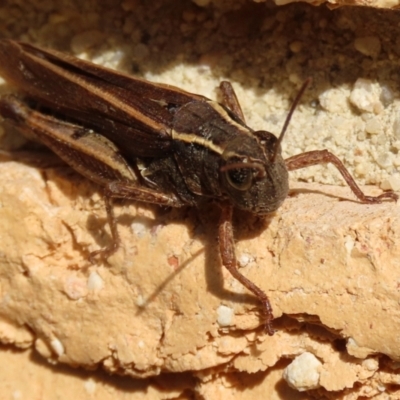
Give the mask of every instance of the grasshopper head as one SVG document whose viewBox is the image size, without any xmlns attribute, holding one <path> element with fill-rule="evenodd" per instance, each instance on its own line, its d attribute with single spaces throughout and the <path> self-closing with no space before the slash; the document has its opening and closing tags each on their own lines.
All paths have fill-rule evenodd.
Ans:
<svg viewBox="0 0 400 400">
<path fill-rule="evenodd" d="M 221 175 L 222 185 L 227 196 L 235 207 L 260 215 L 266 214 L 275 211 L 282 203 L 286 197 L 288 192 L 288 173 L 280 151 L 280 146 L 277 138 L 271 133 L 264 131 L 254 132 L 254 136 L 241 136 L 229 143 L 222 154 L 223 164 L 220 169 Z"/>
<path fill-rule="evenodd" d="M 278 139 L 268 131 L 257 131 L 250 135 L 241 135 L 227 145 L 222 155 L 224 165 L 220 167 L 222 182 L 226 193 L 234 206 L 259 215 L 267 214 L 276 210 L 282 204 L 288 193 L 288 172 L 281 154 L 281 143 L 296 106 L 307 87 L 312 82 L 310 77 L 304 83 L 292 104 Z"/>
</svg>

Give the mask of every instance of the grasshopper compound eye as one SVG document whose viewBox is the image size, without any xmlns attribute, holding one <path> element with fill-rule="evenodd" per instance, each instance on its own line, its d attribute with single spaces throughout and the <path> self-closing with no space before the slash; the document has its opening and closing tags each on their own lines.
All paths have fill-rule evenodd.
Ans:
<svg viewBox="0 0 400 400">
<path fill-rule="evenodd" d="M 235 161 L 227 163 L 221 170 L 228 184 L 234 189 L 241 191 L 246 191 L 250 189 L 255 182 L 265 176 L 265 169 L 261 163 L 255 162 L 247 162 L 247 158 L 243 161 Z"/>
<path fill-rule="evenodd" d="M 225 172 L 226 178 L 228 183 L 235 189 L 242 191 L 246 191 L 251 187 L 253 179 L 253 174 L 250 169 L 240 168 L 238 169 L 232 169 Z"/>
</svg>

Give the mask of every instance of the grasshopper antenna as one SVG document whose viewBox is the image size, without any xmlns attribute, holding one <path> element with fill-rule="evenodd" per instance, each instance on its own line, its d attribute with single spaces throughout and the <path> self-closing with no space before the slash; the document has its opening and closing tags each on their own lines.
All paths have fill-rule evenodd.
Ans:
<svg viewBox="0 0 400 400">
<path fill-rule="evenodd" d="M 281 143 L 283 139 L 285 133 L 290 122 L 292 116 L 300 100 L 306 89 L 310 84 L 312 82 L 312 78 L 310 77 L 306 79 L 297 95 L 292 104 L 289 112 L 287 116 L 279 137 L 275 147 L 275 150 L 270 162 L 274 162 L 278 152 Z"/>
</svg>

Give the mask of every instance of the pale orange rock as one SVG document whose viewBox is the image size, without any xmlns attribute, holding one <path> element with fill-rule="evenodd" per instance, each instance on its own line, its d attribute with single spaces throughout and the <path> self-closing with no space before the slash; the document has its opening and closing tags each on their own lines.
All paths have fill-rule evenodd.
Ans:
<svg viewBox="0 0 400 400">
<path fill-rule="evenodd" d="M 377 362 L 382 354 L 395 361 L 400 360 L 398 331 L 400 327 L 400 280 L 399 247 L 400 233 L 399 204 L 387 202 L 379 205 L 364 205 L 357 202 L 349 189 L 312 184 L 295 185 L 290 196 L 276 213 L 263 221 L 238 212 L 236 219 L 237 254 L 242 273 L 262 287 L 271 298 L 278 332 L 271 338 L 263 332 L 258 315 L 259 304 L 221 265 L 218 253 L 215 221 L 218 217 L 218 207 L 206 206 L 202 209 L 164 210 L 151 206 L 128 204 L 115 207 L 123 246 L 104 264 L 92 265 L 87 261 L 88 253 L 110 242 L 103 204 L 94 187 L 61 164 L 36 166 L 23 157 L 14 162 L 7 158 L 0 163 L 2 180 L 0 218 L 2 225 L 0 245 L 0 341 L 21 348 L 33 347 L 50 362 L 92 369 L 100 366 L 110 372 L 144 378 L 169 372 L 194 374 L 198 382 L 195 390 L 211 400 L 213 391 L 236 386 L 230 374 L 240 374 L 242 385 L 256 372 L 261 386 L 270 371 L 283 371 L 295 357 L 307 352 L 319 359 L 317 390 L 338 391 L 354 394 L 354 386 L 373 389 L 396 377 L 395 369 L 384 379 Z M 365 188 L 368 193 L 377 194 L 379 189 Z"/>
</svg>

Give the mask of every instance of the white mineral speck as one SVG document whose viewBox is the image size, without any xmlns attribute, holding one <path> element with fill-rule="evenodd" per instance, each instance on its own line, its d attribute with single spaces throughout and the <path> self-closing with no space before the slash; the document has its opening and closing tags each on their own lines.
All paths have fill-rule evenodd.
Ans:
<svg viewBox="0 0 400 400">
<path fill-rule="evenodd" d="M 361 162 L 357 164 L 355 168 L 355 171 L 358 176 L 362 176 L 366 174 L 368 171 L 368 164 L 364 162 Z"/>
<path fill-rule="evenodd" d="M 218 307 L 217 312 L 217 316 L 218 314 L 217 320 L 218 324 L 222 327 L 230 326 L 232 323 L 233 318 L 234 314 L 234 310 L 233 309 L 223 305 L 222 305 Z"/>
<path fill-rule="evenodd" d="M 146 301 L 146 300 L 142 295 L 138 295 L 137 299 L 136 300 L 136 305 L 139 307 L 141 307 L 145 305 Z"/>
<path fill-rule="evenodd" d="M 364 367 L 369 371 L 375 371 L 378 369 L 379 365 L 377 360 L 372 358 L 371 358 L 364 360 L 362 363 L 363 367 Z"/>
<path fill-rule="evenodd" d="M 354 241 L 352 237 L 348 235 L 345 238 L 345 247 L 348 253 L 349 254 L 350 254 L 354 247 Z"/>
<path fill-rule="evenodd" d="M 133 222 L 131 225 L 131 227 L 136 236 L 138 236 L 138 238 L 141 238 L 145 236 L 147 231 L 147 229 L 145 225 L 143 223 L 139 222 Z"/>
<path fill-rule="evenodd" d="M 318 98 L 320 104 L 322 108 L 330 112 L 334 113 L 338 113 L 346 111 L 348 107 L 346 103 L 346 99 L 348 95 L 348 91 L 342 88 L 330 88 L 321 93 Z"/>
<path fill-rule="evenodd" d="M 300 276 L 302 275 L 301 271 L 299 269 L 295 269 L 294 272 L 295 275 Z"/>
<path fill-rule="evenodd" d="M 360 348 L 357 343 L 354 339 L 350 337 L 347 341 L 347 345 L 346 346 L 349 353 L 350 354 L 357 354 L 360 350 Z"/>
<path fill-rule="evenodd" d="M 96 272 L 94 271 L 92 272 L 91 272 L 88 278 L 87 285 L 88 290 L 98 291 L 102 289 L 104 285 L 104 282 L 100 275 Z"/>
<path fill-rule="evenodd" d="M 56 338 L 53 338 L 50 343 L 51 347 L 58 356 L 59 356 L 63 355 L 65 351 L 64 348 L 64 347 L 60 340 Z"/>
<path fill-rule="evenodd" d="M 297 357 L 284 369 L 283 377 L 289 385 L 300 392 L 313 389 L 320 387 L 319 381 L 320 377 L 320 372 L 322 364 L 315 356 L 313 353 L 305 352 Z"/>
<path fill-rule="evenodd" d="M 119 64 L 122 60 L 124 58 L 125 54 L 124 52 L 120 50 L 115 49 L 111 51 L 107 51 L 103 52 L 96 57 L 92 58 L 92 60 L 90 60 L 96 64 L 97 64 L 108 67 L 109 68 L 117 68 Z M 82 53 L 80 54 L 84 54 L 86 53 Z"/>
<path fill-rule="evenodd" d="M 368 79 L 359 78 L 355 83 L 351 92 L 350 97 L 350 102 L 355 106 L 361 111 L 371 112 L 370 113 L 374 112 L 375 106 L 378 103 L 380 103 L 380 99 L 381 89 L 378 83 L 372 81 Z"/>
<path fill-rule="evenodd" d="M 238 263 L 240 267 L 244 267 L 248 265 L 252 260 L 253 262 L 253 257 L 252 257 L 248 254 L 243 254 L 239 257 L 238 262 Z"/>
<path fill-rule="evenodd" d="M 348 337 L 347 343 L 348 345 L 353 346 L 358 346 L 358 345 L 354 339 L 350 337 L 349 339 Z"/>
<path fill-rule="evenodd" d="M 383 181 L 380 186 L 382 190 L 389 190 L 396 191 L 394 192 L 400 191 L 400 175 L 398 174 L 396 174 Z"/>
<path fill-rule="evenodd" d="M 95 381 L 91 378 L 90 378 L 84 383 L 84 387 L 87 393 L 91 395 L 93 395 L 94 394 L 96 390 L 96 386 L 97 386 Z"/>
</svg>

